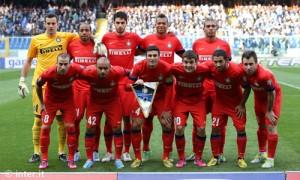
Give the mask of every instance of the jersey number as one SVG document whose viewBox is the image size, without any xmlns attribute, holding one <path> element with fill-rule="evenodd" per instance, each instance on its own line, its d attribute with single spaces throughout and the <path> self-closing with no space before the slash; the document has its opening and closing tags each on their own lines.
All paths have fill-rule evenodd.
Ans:
<svg viewBox="0 0 300 180">
<path fill-rule="evenodd" d="M 88 119 L 88 124 L 92 125 L 92 126 L 96 125 L 96 117 L 94 116 L 90 116 Z"/>
<path fill-rule="evenodd" d="M 49 115 L 45 115 L 42 120 L 46 125 L 49 121 Z"/>
<path fill-rule="evenodd" d="M 220 118 L 216 117 L 213 117 L 212 120 L 212 126 L 218 127 L 219 125 Z"/>
</svg>

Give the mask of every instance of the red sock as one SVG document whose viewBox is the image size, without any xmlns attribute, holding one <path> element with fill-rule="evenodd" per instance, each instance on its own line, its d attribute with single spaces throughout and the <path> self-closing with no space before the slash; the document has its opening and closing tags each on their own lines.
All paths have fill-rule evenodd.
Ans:
<svg viewBox="0 0 300 180">
<path fill-rule="evenodd" d="M 52 129 L 48 128 L 41 128 L 40 137 L 40 146 L 42 158 L 42 160 L 46 160 L 47 162 L 48 158 L 48 149 L 50 142 L 50 130 Z"/>
<path fill-rule="evenodd" d="M 120 132 L 116 132 L 114 133 L 114 137 L 115 153 L 115 159 L 121 159 L 122 150 L 123 148 L 123 135 L 121 131 Z"/>
<path fill-rule="evenodd" d="M 131 133 L 132 136 L 131 137 L 133 149 L 134 149 L 135 157 L 140 160 L 142 159 L 141 156 L 141 151 L 140 146 L 142 138 L 141 131 L 142 130 L 133 130 L 132 128 Z"/>
<path fill-rule="evenodd" d="M 131 124 L 129 120 L 129 122 L 125 122 L 124 120 L 124 130 L 123 128 L 124 143 L 125 148 L 124 151 L 128 153 L 129 153 L 131 142 Z"/>
<path fill-rule="evenodd" d="M 220 135 L 212 134 L 211 135 L 210 139 L 211 143 L 211 147 L 212 153 L 215 158 L 219 156 L 220 153 L 219 152 L 220 144 L 219 146 L 221 139 Z"/>
<path fill-rule="evenodd" d="M 266 152 L 266 145 L 267 141 L 268 133 L 266 128 L 263 128 L 259 127 L 259 129 L 257 131 L 257 135 L 259 148 L 259 152 Z"/>
<path fill-rule="evenodd" d="M 99 123 L 95 128 L 95 143 L 93 148 L 93 152 L 94 151 L 98 152 L 100 140 L 100 137 L 101 131 Z"/>
<path fill-rule="evenodd" d="M 202 159 L 202 156 L 205 144 L 206 138 L 206 136 L 202 137 L 197 135 L 195 139 L 196 151 L 196 158 L 198 159 Z"/>
<path fill-rule="evenodd" d="M 163 131 L 162 135 L 163 145 L 163 159 L 165 159 L 169 158 L 169 155 L 172 149 L 172 147 L 174 136 L 174 131 L 170 130 L 172 131 Z"/>
<path fill-rule="evenodd" d="M 178 154 L 179 160 L 184 160 L 185 158 L 185 145 L 186 141 L 185 140 L 185 136 L 183 135 L 175 135 L 175 140 Z"/>
<path fill-rule="evenodd" d="M 76 146 L 75 142 L 76 144 L 76 134 L 75 127 L 68 127 L 67 130 L 67 142 L 69 154 L 68 152 L 68 160 L 73 161 L 74 159 L 74 155 Z"/>
<path fill-rule="evenodd" d="M 95 137 L 94 133 L 88 133 L 88 131 L 85 135 L 85 144 L 87 159 L 93 160 L 93 149 L 95 141 L 94 137 L 95 139 Z"/>
<path fill-rule="evenodd" d="M 151 135 L 153 128 L 153 118 L 151 117 L 146 119 L 145 120 L 142 127 L 143 141 L 143 151 L 149 151 L 150 149 L 149 144 Z"/>
<path fill-rule="evenodd" d="M 112 153 L 112 142 L 113 134 L 111 126 L 107 123 L 109 122 L 106 122 L 104 128 L 104 136 L 106 147 L 106 151 Z"/>
<path fill-rule="evenodd" d="M 79 149 L 79 145 L 80 131 L 80 119 L 77 119 L 76 117 L 75 123 L 75 127 L 76 139 L 75 146 L 75 150 L 78 150 Z"/>
<path fill-rule="evenodd" d="M 274 158 L 275 156 L 276 149 L 278 142 L 278 134 L 268 134 L 268 157 L 270 158 Z"/>
<path fill-rule="evenodd" d="M 220 149 L 220 154 L 223 154 L 225 144 L 226 134 L 226 124 L 225 126 L 221 128 L 220 133 L 221 137 L 220 142 L 220 148 L 219 151 Z"/>
<path fill-rule="evenodd" d="M 245 150 L 246 150 L 247 137 L 245 132 L 243 133 L 238 133 L 237 138 L 238 154 L 238 158 L 244 159 Z"/>
</svg>

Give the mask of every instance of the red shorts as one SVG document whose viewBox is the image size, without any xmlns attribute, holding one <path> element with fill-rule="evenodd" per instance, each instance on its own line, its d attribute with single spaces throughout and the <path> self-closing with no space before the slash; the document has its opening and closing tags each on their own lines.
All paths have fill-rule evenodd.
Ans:
<svg viewBox="0 0 300 180">
<path fill-rule="evenodd" d="M 73 88 L 74 96 L 74 102 L 76 113 L 76 120 L 82 121 L 80 120 L 83 118 L 87 105 L 90 94 L 90 90 L 89 89 L 85 90 L 81 90 Z"/>
<path fill-rule="evenodd" d="M 175 106 L 173 112 L 174 118 L 174 122 L 175 126 L 186 126 L 189 113 L 190 113 L 193 119 L 193 126 L 196 127 L 205 128 L 206 124 L 206 108 L 205 104 L 204 97 L 201 99 L 200 99 L 194 103 L 188 103 L 184 102 L 181 100 L 176 100 Z"/>
<path fill-rule="evenodd" d="M 105 101 L 96 99 L 90 101 L 87 106 L 87 111 L 86 115 L 87 119 L 87 128 L 91 128 L 91 127 L 100 125 L 100 121 L 103 113 L 105 113 L 106 117 L 112 128 L 117 128 L 121 126 L 121 122 L 122 114 L 121 105 L 119 97 L 117 95 L 117 97 L 109 99 L 105 99 Z"/>
<path fill-rule="evenodd" d="M 216 94 L 214 84 L 215 83 L 211 80 L 209 80 L 205 79 L 203 84 L 204 90 L 203 90 L 205 98 L 205 102 L 206 106 L 207 114 L 211 112 L 212 112 L 214 101 L 215 103 Z"/>
<path fill-rule="evenodd" d="M 74 106 L 74 103 L 73 99 L 70 99 L 70 100 L 60 103 L 53 102 L 49 101 L 45 101 L 45 105 L 46 111 L 42 111 L 42 123 L 45 125 L 51 125 L 56 115 L 56 113 L 59 109 L 62 113 L 62 118 L 65 123 L 74 123 L 76 114 Z"/>
<path fill-rule="evenodd" d="M 228 109 L 230 108 L 226 108 L 224 111 L 225 107 L 222 109 L 218 109 L 214 108 L 212 114 L 212 127 L 217 128 L 221 128 L 226 126 L 227 124 L 228 117 L 232 117 L 231 118 L 233 122 L 233 126 L 234 125 L 237 131 L 243 131 L 245 130 L 246 122 L 246 113 L 242 118 L 238 118 L 235 111 L 235 108 L 231 108 L 231 110 Z"/>
<path fill-rule="evenodd" d="M 267 107 L 267 101 L 262 101 L 258 99 L 255 99 L 254 107 L 256 116 L 257 118 L 258 124 L 261 126 L 266 125 L 270 125 L 271 123 L 271 121 L 266 117 Z M 279 92 L 276 92 L 276 96 L 274 100 L 273 109 L 274 114 L 278 117 L 277 120 L 278 121 L 280 116 L 282 100 L 282 95 L 281 91 L 277 91 Z"/>
<path fill-rule="evenodd" d="M 148 117 L 157 115 L 159 119 L 160 118 L 163 112 L 167 112 L 172 110 L 172 108 L 169 103 L 172 102 L 167 98 L 168 99 L 162 98 L 157 98 L 159 99 L 154 99 L 151 110 L 149 115 L 150 116 Z M 145 118 L 139 105 L 137 101 L 135 101 L 135 104 L 133 109 L 131 113 L 131 117 L 134 118 L 145 119 Z"/>
<path fill-rule="evenodd" d="M 119 86 L 119 90 L 120 98 L 122 109 L 122 115 L 125 116 L 130 116 L 131 113 L 135 103 L 135 97 L 133 92 L 131 91 L 127 91 L 125 90 L 127 85 L 125 84 L 120 84 Z"/>
</svg>

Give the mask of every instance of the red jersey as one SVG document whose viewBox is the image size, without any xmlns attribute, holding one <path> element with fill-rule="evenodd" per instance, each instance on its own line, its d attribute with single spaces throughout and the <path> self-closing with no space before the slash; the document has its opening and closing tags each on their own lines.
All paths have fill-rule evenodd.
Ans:
<svg viewBox="0 0 300 180">
<path fill-rule="evenodd" d="M 147 65 L 147 60 L 143 60 L 139 62 L 134 66 L 130 75 L 130 78 L 135 80 L 137 79 L 141 79 L 145 82 L 159 82 L 155 97 L 157 98 L 162 97 L 166 95 L 165 92 L 167 92 L 167 86 L 172 83 L 172 78 L 170 66 L 169 64 L 163 61 L 159 60 L 157 65 L 154 69 L 149 69 Z"/>
<path fill-rule="evenodd" d="M 255 74 L 251 76 L 247 76 L 247 84 L 251 86 L 251 87 L 254 92 L 254 96 L 256 101 L 258 100 L 263 102 L 267 102 L 267 92 L 274 91 L 275 89 L 276 94 L 279 94 L 281 90 L 280 86 L 277 81 L 275 77 L 271 71 L 258 64 L 256 73 Z"/>
<path fill-rule="evenodd" d="M 160 51 L 160 59 L 170 64 L 173 64 L 174 62 L 174 53 L 180 53 L 184 51 L 184 49 L 181 43 L 177 37 L 172 33 L 167 33 L 166 36 L 161 37 L 154 34 L 149 35 L 144 38 L 141 43 L 141 47 L 142 49 L 146 49 L 149 46 L 154 45 L 158 47 Z"/>
<path fill-rule="evenodd" d="M 132 68 L 134 64 L 134 58 L 136 50 L 139 45 L 141 41 L 141 39 L 136 33 L 128 32 L 127 32 L 123 35 L 119 35 L 115 32 L 109 32 L 104 35 L 102 39 L 102 43 L 106 46 L 108 53 L 108 58 L 110 61 L 111 65 L 118 66 L 122 67 L 126 69 L 132 69 Z"/>
<path fill-rule="evenodd" d="M 40 77 L 43 81 L 47 82 L 45 96 L 45 100 L 49 100 L 52 102 L 63 102 L 70 98 L 73 98 L 73 93 L 72 86 L 73 80 L 77 78 L 81 73 L 83 69 L 82 67 L 76 64 L 70 64 L 70 66 L 66 74 L 65 75 L 61 75 L 57 74 L 57 66 L 53 66 L 48 69 L 42 73 Z"/>
<path fill-rule="evenodd" d="M 90 41 L 89 43 L 82 43 L 80 39 L 73 39 L 68 45 L 68 52 L 72 58 L 73 59 L 73 63 L 79 64 L 86 67 L 87 66 L 91 65 L 96 64 L 97 60 L 97 55 L 93 54 L 94 42 Z M 73 85 L 75 89 L 84 90 L 88 90 L 89 88 L 89 83 L 83 80 L 76 80 Z"/>
<path fill-rule="evenodd" d="M 231 50 L 229 44 L 225 41 L 218 38 L 217 38 L 213 41 L 212 41 L 207 38 L 202 38 L 198 39 L 194 42 L 192 47 L 193 51 L 195 51 L 199 58 L 199 62 L 203 62 L 208 60 L 212 60 L 212 55 L 216 49 L 221 49 L 225 51 L 227 56 L 230 57 L 231 57 Z"/>
<path fill-rule="evenodd" d="M 172 66 L 171 70 L 176 79 L 176 98 L 182 100 L 184 100 L 191 103 L 197 101 L 199 101 L 200 98 L 203 94 L 203 82 L 206 76 L 207 76 L 208 68 L 207 66 L 199 65 L 197 65 L 197 67 L 195 71 L 191 73 L 188 73 L 185 71 L 182 63 L 177 63 Z"/>
<path fill-rule="evenodd" d="M 109 73 L 107 77 L 101 78 L 99 77 L 96 66 L 89 66 L 82 72 L 82 76 L 81 76 L 84 80 L 88 81 L 91 87 L 90 88 L 91 94 L 90 99 L 94 102 L 98 102 L 98 103 L 110 101 L 111 99 L 119 96 L 118 91 L 118 83 L 127 73 L 125 69 L 121 67 L 115 66 L 111 66 Z"/>
<path fill-rule="evenodd" d="M 214 106 L 214 108 L 221 109 L 225 109 L 227 108 L 232 110 L 233 107 L 233 109 L 241 102 L 242 96 L 242 89 L 241 85 L 243 85 L 243 78 L 244 74 L 243 69 L 239 65 L 230 61 L 229 60 L 227 69 L 223 72 L 219 72 L 212 61 L 208 61 L 204 63 L 206 64 L 209 68 L 211 78 L 214 80 L 215 89 L 216 93 L 216 100 Z"/>
</svg>

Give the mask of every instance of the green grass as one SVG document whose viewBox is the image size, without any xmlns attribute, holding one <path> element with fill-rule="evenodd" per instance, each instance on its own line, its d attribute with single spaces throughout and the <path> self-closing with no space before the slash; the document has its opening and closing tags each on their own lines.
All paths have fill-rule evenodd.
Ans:
<svg viewBox="0 0 300 180">
<path fill-rule="evenodd" d="M 163 167 L 160 159 L 162 150 L 161 129 L 157 119 L 154 119 L 154 130 L 151 139 L 152 155 L 152 159 L 144 164 L 141 168 L 135 170 L 130 167 L 130 163 L 125 163 L 125 167 L 122 171 L 126 172 L 131 171 L 161 171 L 165 172 L 172 171 L 202 171 L 206 172 L 223 171 L 275 171 L 300 170 L 300 149 L 299 142 L 300 132 L 298 129 L 300 126 L 299 116 L 300 118 L 300 90 L 282 85 L 283 93 L 283 102 L 281 116 L 279 124 L 279 144 L 277 150 L 277 154 L 275 168 L 268 170 L 261 169 L 259 164 L 253 165 L 248 162 L 248 168 L 244 170 L 239 169 L 236 165 L 236 156 L 237 152 L 236 143 L 236 134 L 231 122 L 229 121 L 228 129 L 226 138 L 225 155 L 229 161 L 217 167 L 197 168 L 192 163 L 188 163 L 187 168 L 179 169 L 174 168 L 168 169 Z M 17 87 L 19 74 L 19 70 L 0 70 L 0 119 L 1 123 L 0 130 L 0 172 L 11 171 L 38 171 L 38 163 L 30 164 L 26 161 L 32 153 L 31 126 L 32 128 L 33 118 L 31 104 L 31 96 L 24 99 L 20 99 L 17 93 Z M 257 125 L 253 109 L 253 97 L 251 96 L 247 104 L 247 115 L 248 119 L 247 124 L 247 128 L 248 142 L 246 152 L 246 161 L 249 162 L 254 156 L 258 150 L 256 134 Z M 51 142 L 49 152 L 49 168 L 45 171 L 70 171 L 65 164 L 57 160 L 57 132 L 56 124 L 54 122 L 51 134 Z M 284 82 L 300 87 L 300 81 L 298 79 L 300 72 L 300 68 L 274 68 L 273 70 L 277 76 L 278 80 Z M 79 172 L 92 171 L 108 172 L 115 171 L 113 163 L 97 163 L 92 169 L 86 170 L 81 168 L 85 160 L 85 156 L 83 136 L 84 132 L 82 130 L 81 137 L 80 148 L 82 160 L 76 164 L 80 167 L 73 171 Z M 191 151 L 191 121 L 188 121 L 188 126 L 186 130 L 186 138 L 187 140 L 186 151 L 188 155 Z M 207 140 L 203 159 L 208 161 L 210 157 L 210 147 L 209 138 Z M 100 143 L 100 153 L 102 157 L 104 153 L 104 142 L 102 133 Z M 210 121 L 208 116 L 207 137 L 209 137 L 210 125 Z M 174 144 L 173 156 L 176 160 L 177 155 L 175 146 Z M 27 82 L 29 86 L 31 77 L 27 77 Z M 83 130 L 84 128 L 85 119 L 81 124 Z M 102 121 L 102 130 L 103 128 L 103 119 Z"/>
</svg>

